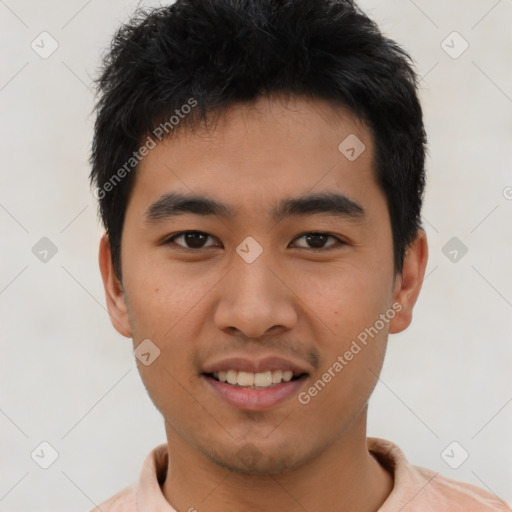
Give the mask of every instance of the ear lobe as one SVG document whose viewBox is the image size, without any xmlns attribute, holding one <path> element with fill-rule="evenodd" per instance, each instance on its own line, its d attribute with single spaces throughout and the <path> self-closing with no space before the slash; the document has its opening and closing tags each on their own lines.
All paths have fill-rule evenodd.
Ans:
<svg viewBox="0 0 512 512">
<path fill-rule="evenodd" d="M 424 277 L 428 259 L 428 247 L 426 235 L 423 229 L 419 229 L 416 238 L 408 247 L 406 251 L 402 272 L 396 276 L 393 298 L 394 303 L 400 304 L 401 308 L 390 322 L 389 334 L 401 332 L 409 326 L 412 320 L 412 316 L 413 308 L 419 295 Z"/>
<path fill-rule="evenodd" d="M 121 284 L 115 275 L 113 268 L 110 245 L 108 236 L 105 232 L 100 241 L 99 252 L 99 264 L 105 291 L 107 307 L 112 324 L 117 331 L 122 335 L 131 339 L 131 330 L 128 318 L 127 309 L 124 293 Z"/>
</svg>

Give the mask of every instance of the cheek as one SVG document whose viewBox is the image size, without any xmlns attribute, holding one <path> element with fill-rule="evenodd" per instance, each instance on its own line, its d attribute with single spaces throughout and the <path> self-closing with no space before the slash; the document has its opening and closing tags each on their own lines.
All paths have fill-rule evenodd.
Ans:
<svg viewBox="0 0 512 512">
<path fill-rule="evenodd" d="M 391 315 L 382 320 L 380 315 L 388 313 L 391 292 L 391 284 L 387 285 L 388 276 L 378 272 L 370 272 L 367 267 L 339 263 L 335 268 L 331 267 L 323 276 L 319 274 L 313 279 L 307 278 L 299 287 L 306 306 L 303 310 L 310 324 L 317 326 L 314 335 L 316 343 L 322 354 L 322 365 L 317 376 L 321 381 L 312 392 L 318 396 L 317 405 L 340 404 L 340 409 L 334 408 L 337 414 L 343 414 L 343 404 L 352 404 L 356 407 L 366 402 L 374 386 L 384 358 L 387 337 Z M 323 383 L 327 389 L 323 391 Z"/>
<path fill-rule="evenodd" d="M 388 306 L 391 295 L 391 283 L 388 275 L 381 272 L 376 272 L 362 264 L 346 263 L 326 264 L 313 272 L 303 272 L 299 274 L 303 277 L 296 282 L 296 293 L 305 306 L 304 314 L 310 316 L 314 314 L 317 323 L 322 323 L 330 335 L 338 334 L 341 340 L 357 335 L 361 330 L 375 322 Z"/>
<path fill-rule="evenodd" d="M 127 265 L 125 288 L 130 304 L 130 312 L 137 326 L 138 336 L 148 337 L 152 336 L 163 341 L 182 329 L 187 317 L 197 306 L 215 283 L 214 277 L 207 274 L 201 275 L 201 271 L 192 265 L 188 268 L 171 264 L 170 262 L 145 260 L 141 257 L 132 259 Z"/>
<path fill-rule="evenodd" d="M 144 340 L 149 339 L 157 347 L 158 357 L 148 367 L 137 361 L 140 374 L 145 386 L 158 408 L 163 401 L 174 403 L 183 392 L 182 386 L 189 387 L 192 378 L 191 363 L 194 346 L 190 341 L 198 338 L 200 323 L 192 321 L 200 310 L 202 298 L 210 287 L 207 282 L 197 280 L 194 284 L 178 271 L 168 272 L 155 265 L 140 264 L 125 274 L 131 276 L 124 286 L 130 305 L 129 312 L 135 349 Z"/>
</svg>

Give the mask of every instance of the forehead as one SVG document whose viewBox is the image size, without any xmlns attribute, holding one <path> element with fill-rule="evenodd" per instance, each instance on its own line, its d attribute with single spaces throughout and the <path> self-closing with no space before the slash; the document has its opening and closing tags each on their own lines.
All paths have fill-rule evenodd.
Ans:
<svg viewBox="0 0 512 512">
<path fill-rule="evenodd" d="M 175 192 L 186 194 L 207 196 L 229 205 L 241 215 L 250 211 L 262 214 L 275 214 L 275 206 L 279 199 L 318 192 L 339 191 L 351 199 L 369 188 L 378 193 L 374 176 L 373 158 L 374 146 L 370 130 L 354 115 L 345 108 L 332 106 L 331 102 L 301 98 L 264 97 L 252 105 L 242 104 L 232 105 L 225 111 L 206 129 L 202 127 L 191 130 L 184 128 L 156 145 L 144 158 L 139 165 L 128 209 L 136 208 L 140 213 L 166 193 Z"/>
</svg>

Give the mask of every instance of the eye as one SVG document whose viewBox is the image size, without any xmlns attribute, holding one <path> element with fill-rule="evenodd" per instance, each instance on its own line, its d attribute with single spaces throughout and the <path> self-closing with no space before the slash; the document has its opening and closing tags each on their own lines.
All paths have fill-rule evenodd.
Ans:
<svg viewBox="0 0 512 512">
<path fill-rule="evenodd" d="M 171 237 L 164 242 L 167 246 L 167 244 L 175 243 L 177 240 L 182 239 L 185 244 L 177 243 L 177 245 L 186 249 L 201 249 L 206 247 L 210 247 L 212 245 L 205 245 L 206 240 L 209 238 L 214 238 L 206 233 L 198 231 L 188 231 L 186 232 L 179 233 Z"/>
<path fill-rule="evenodd" d="M 334 236 L 327 233 L 319 232 L 309 232 L 300 236 L 295 239 L 296 246 L 300 248 L 328 251 L 342 245 L 346 245 L 346 243 Z M 214 243 L 210 244 L 206 244 L 208 238 L 214 239 L 214 237 L 204 232 L 196 231 L 188 231 L 174 234 L 163 243 L 166 245 L 175 244 L 184 249 L 197 250 L 208 248 L 217 245 Z M 297 244 L 297 241 L 303 239 L 306 245 Z M 329 239 L 334 241 L 326 246 Z M 181 242 L 176 241 L 181 240 Z"/>
<path fill-rule="evenodd" d="M 336 248 L 337 245 L 345 245 L 345 242 L 332 235 L 326 233 L 318 232 L 309 232 L 311 233 L 306 233 L 295 239 L 296 240 L 304 239 L 309 246 L 301 245 L 297 245 L 301 248 L 306 248 L 320 250 L 330 250 Z M 334 240 L 334 242 L 326 246 L 326 243 L 328 239 Z"/>
</svg>

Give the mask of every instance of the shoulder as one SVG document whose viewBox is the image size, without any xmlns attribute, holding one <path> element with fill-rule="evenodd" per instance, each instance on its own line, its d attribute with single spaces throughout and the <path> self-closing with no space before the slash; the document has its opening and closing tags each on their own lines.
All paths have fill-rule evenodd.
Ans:
<svg viewBox="0 0 512 512">
<path fill-rule="evenodd" d="M 423 499 L 436 510 L 448 510 L 452 512 L 510 512 L 512 509 L 503 501 L 493 494 L 484 489 L 471 484 L 452 479 L 444 476 L 429 469 L 412 465 L 413 470 L 425 480 L 425 486 L 422 491 Z"/>
<path fill-rule="evenodd" d="M 459 481 L 443 476 L 439 473 L 426 468 L 410 464 L 398 446 L 387 440 L 376 438 L 368 438 L 368 447 L 383 467 L 393 475 L 394 485 L 391 493 L 378 512 L 394 512 L 398 510 L 405 512 L 512 512 L 512 508 L 498 497 L 486 490 L 468 483 Z"/>
<path fill-rule="evenodd" d="M 138 512 L 137 503 L 137 485 L 135 483 L 120 491 L 113 496 L 96 507 L 91 512 Z"/>
<path fill-rule="evenodd" d="M 145 458 L 140 475 L 139 480 L 131 485 L 120 491 L 110 498 L 97 506 L 90 512 L 133 512 L 157 510 L 169 510 L 169 512 L 175 512 L 165 500 L 160 487 L 160 481 L 164 481 L 167 469 L 168 453 L 167 444 L 161 444 L 152 450 Z"/>
</svg>

